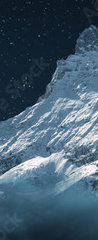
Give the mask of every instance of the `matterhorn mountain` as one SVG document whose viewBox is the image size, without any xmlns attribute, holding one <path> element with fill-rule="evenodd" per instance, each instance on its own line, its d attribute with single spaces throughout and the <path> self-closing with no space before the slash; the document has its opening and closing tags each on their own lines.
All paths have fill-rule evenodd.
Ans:
<svg viewBox="0 0 98 240">
<path fill-rule="evenodd" d="M 87 208 L 89 213 L 96 212 L 96 218 L 98 213 L 97 203 L 98 189 L 98 29 L 92 25 L 89 28 L 84 30 L 80 35 L 76 43 L 75 54 L 69 56 L 66 60 L 62 59 L 57 62 L 57 67 L 51 81 L 48 85 L 44 96 L 40 97 L 35 105 L 26 109 L 25 111 L 14 117 L 0 123 L 0 235 L 1 239 L 44 239 L 65 239 L 84 239 L 85 235 L 89 239 L 97 239 L 96 234 L 98 232 L 95 219 L 94 214 L 88 215 L 89 223 L 87 224 L 88 219 L 82 216 L 83 210 L 87 214 Z M 78 220 L 81 212 L 82 220 Z M 83 222 L 77 227 L 78 221 Z M 79 226 L 83 223 L 83 228 Z M 76 211 L 77 208 L 80 212 Z"/>
</svg>

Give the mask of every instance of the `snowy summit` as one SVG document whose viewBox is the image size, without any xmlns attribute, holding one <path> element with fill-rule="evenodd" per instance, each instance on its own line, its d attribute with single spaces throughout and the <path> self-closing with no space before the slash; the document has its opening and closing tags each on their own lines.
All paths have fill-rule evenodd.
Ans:
<svg viewBox="0 0 98 240">
<path fill-rule="evenodd" d="M 0 209 L 2 205 L 2 198 L 6 199 L 6 205 L 9 201 L 14 201 L 10 191 L 14 193 L 14 198 L 21 198 L 28 199 L 32 198 L 32 201 L 35 201 L 36 197 L 39 196 L 41 191 L 48 196 L 57 196 L 64 193 L 70 188 L 79 186 L 79 191 L 87 186 L 87 189 L 97 194 L 98 184 L 98 30 L 95 26 L 91 25 L 88 29 L 84 30 L 80 35 L 76 43 L 75 54 L 69 56 L 66 60 L 62 59 L 58 61 L 56 70 L 49 85 L 47 86 L 45 95 L 41 97 L 35 105 L 26 109 L 24 112 L 6 121 L 0 123 L 0 190 L 1 198 Z M 6 211 L 3 205 L 3 214 Z"/>
</svg>

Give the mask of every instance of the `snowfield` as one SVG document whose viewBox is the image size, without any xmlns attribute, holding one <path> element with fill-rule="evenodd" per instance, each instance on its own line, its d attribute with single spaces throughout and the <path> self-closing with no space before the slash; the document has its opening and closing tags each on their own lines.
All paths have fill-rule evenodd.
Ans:
<svg viewBox="0 0 98 240">
<path fill-rule="evenodd" d="M 39 202 L 48 204 L 51 200 L 59 198 L 58 202 L 66 196 L 66 191 L 72 189 L 75 201 L 77 192 L 80 194 L 97 195 L 98 185 L 98 29 L 92 25 L 81 34 L 76 43 L 76 51 L 74 55 L 70 55 L 66 60 L 62 59 L 58 61 L 56 70 L 49 85 L 47 86 L 45 95 L 41 97 L 35 105 L 26 109 L 24 112 L 6 121 L 0 123 L 0 210 L 1 214 L 0 218 L 3 231 L 2 236 L 6 238 L 7 235 L 14 233 L 14 227 L 17 232 L 17 226 L 21 225 L 21 219 L 18 225 L 14 220 L 14 226 L 8 233 L 8 228 L 4 224 L 7 212 L 9 212 L 10 204 L 12 207 L 12 212 L 14 213 L 16 207 L 16 213 L 21 212 L 22 218 L 23 221 L 23 212 L 24 206 L 27 206 L 27 210 L 30 206 L 36 206 L 35 209 L 39 208 Z M 32 207 L 31 211 L 33 216 L 34 210 Z M 25 219 L 29 218 L 27 213 Z M 36 212 L 34 216 L 38 215 L 36 209 Z M 61 239 L 61 235 L 60 238 L 53 238 L 56 239 Z M 36 217 L 34 221 L 36 223 Z"/>
</svg>

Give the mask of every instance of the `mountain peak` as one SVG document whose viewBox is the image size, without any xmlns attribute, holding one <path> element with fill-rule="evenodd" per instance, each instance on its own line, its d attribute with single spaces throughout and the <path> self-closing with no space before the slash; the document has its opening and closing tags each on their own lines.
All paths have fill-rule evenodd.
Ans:
<svg viewBox="0 0 98 240">
<path fill-rule="evenodd" d="M 89 52 L 88 51 L 96 50 L 97 47 L 98 49 L 98 28 L 96 26 L 92 25 L 91 26 L 83 31 L 80 35 L 76 42 L 76 46 L 75 49 L 76 53 L 85 53 L 85 51 Z"/>
<path fill-rule="evenodd" d="M 95 26 L 91 25 L 89 28 L 84 30 L 80 35 L 76 42 L 75 53 L 76 54 L 70 55 L 69 55 L 67 59 L 62 59 L 58 61 L 57 62 L 57 67 L 52 79 L 52 80 L 48 85 L 46 89 L 45 97 L 49 96 L 49 94 L 52 94 L 52 90 L 54 95 L 55 90 L 55 94 L 59 96 L 59 93 L 62 92 L 62 97 L 80 98 L 83 96 L 87 96 L 87 95 L 90 91 L 93 92 L 98 92 L 98 78 L 97 80 L 98 73 L 98 30 Z M 83 94 L 86 93 L 86 95 Z M 57 88 L 58 85 L 58 90 Z"/>
</svg>

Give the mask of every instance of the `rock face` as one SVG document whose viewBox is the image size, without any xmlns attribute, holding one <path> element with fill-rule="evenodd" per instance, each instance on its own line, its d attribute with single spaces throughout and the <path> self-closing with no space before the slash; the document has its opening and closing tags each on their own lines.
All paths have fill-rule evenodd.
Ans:
<svg viewBox="0 0 98 240">
<path fill-rule="evenodd" d="M 76 51 L 74 52 L 79 53 L 85 53 L 85 51 L 89 51 L 96 50 L 98 47 L 98 30 L 95 26 L 91 25 L 87 30 L 86 28 L 77 40 L 76 46 L 75 49 Z"/>
<path fill-rule="evenodd" d="M 47 87 L 45 95 L 41 97 L 37 103 L 20 114 L 6 121 L 0 123 L 0 177 L 1 197 L 3 193 L 7 200 L 10 192 L 6 189 L 11 186 L 15 195 L 18 188 L 18 197 L 21 198 L 21 191 L 24 197 L 30 199 L 31 189 L 37 189 L 37 191 L 33 198 L 43 189 L 48 189 L 48 194 L 53 195 L 58 195 L 66 191 L 69 187 L 80 184 L 85 184 L 93 190 L 97 190 L 98 174 L 98 28 L 91 26 L 82 33 L 77 41 L 75 54 L 70 56 L 65 60 L 63 59 L 57 62 L 57 67 L 50 83 Z M 22 192 L 22 186 L 24 190 Z"/>
</svg>

